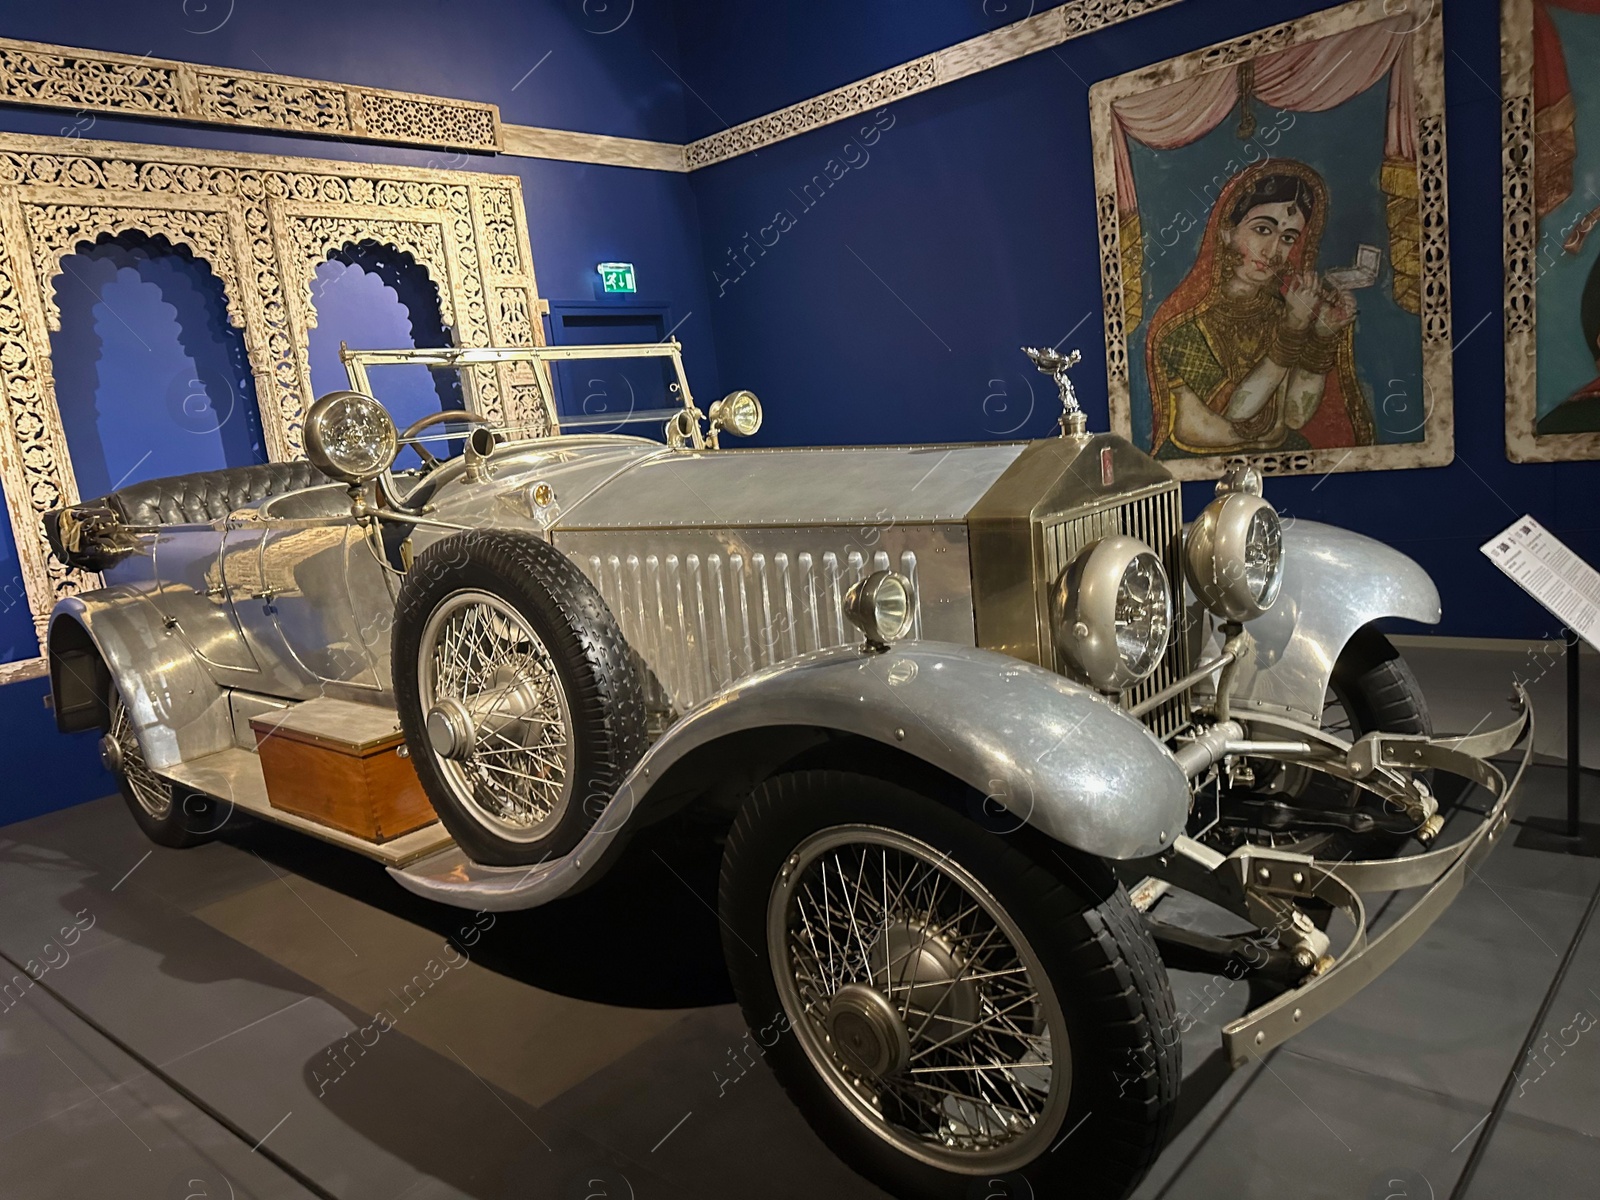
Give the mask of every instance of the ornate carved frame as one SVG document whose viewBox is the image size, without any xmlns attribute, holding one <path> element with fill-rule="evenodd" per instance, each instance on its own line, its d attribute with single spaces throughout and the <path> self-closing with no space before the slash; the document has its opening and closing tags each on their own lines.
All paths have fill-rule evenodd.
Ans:
<svg viewBox="0 0 1600 1200">
<path fill-rule="evenodd" d="M 82 133 L 94 124 L 81 115 L 95 112 L 410 145 L 493 152 L 504 148 L 498 108 L 492 104 L 171 60 L 0 38 L 0 101 L 75 110 L 72 131 Z"/>
<path fill-rule="evenodd" d="M 541 345 L 540 310 L 519 178 L 511 176 L 4 134 L 0 139 L 0 374 L 6 418 L 0 424 L 0 472 L 31 610 L 40 633 L 56 600 L 98 585 L 98 578 L 67 569 L 49 557 L 40 519 L 48 509 L 79 499 L 55 397 L 48 335 L 61 321 L 53 292 L 63 257 L 101 237 L 134 230 L 163 239 L 205 261 L 222 283 L 230 322 L 243 330 L 269 455 L 277 461 L 298 456 L 303 415 L 312 397 L 307 346 L 316 317 L 310 288 L 316 265 L 347 244 L 378 240 L 412 256 L 438 288 L 443 317 L 459 345 Z M 474 407 L 497 418 L 536 426 L 543 419 L 537 380 L 501 367 L 474 367 Z M 0 668 L 0 681 L 39 670 L 35 660 Z"/>
<path fill-rule="evenodd" d="M 1588 460 L 1600 458 L 1600 432 L 1540 435 L 1537 431 L 1537 285 L 1540 272 L 1539 224 L 1535 206 L 1536 159 L 1538 151 L 1533 92 L 1532 0 L 1502 0 L 1502 152 L 1504 229 L 1506 445 L 1508 458 L 1516 462 Z"/>
<path fill-rule="evenodd" d="M 1095 85 L 1091 99 L 1111 426 L 1119 435 L 1133 437 L 1126 329 L 1123 320 L 1124 260 L 1116 192 L 1110 108 L 1114 100 L 1268 53 L 1413 11 L 1417 12 L 1415 78 L 1418 131 L 1418 199 L 1421 235 L 1421 328 L 1426 413 L 1422 442 L 1242 456 L 1267 474 L 1300 474 L 1439 466 L 1454 459 L 1451 323 L 1445 144 L 1442 0 L 1385 0 L 1355 1 L 1187 54 Z M 1172 460 L 1165 464 L 1180 479 L 1212 479 L 1218 474 L 1221 457 Z"/>
<path fill-rule="evenodd" d="M 1182 0 L 1068 0 L 1063 4 L 1034 14 L 962 42 L 688 143 L 684 148 L 686 168 L 692 172 L 828 124 L 862 114 L 909 96 L 1053 47 L 1104 28 L 1177 3 Z"/>
</svg>

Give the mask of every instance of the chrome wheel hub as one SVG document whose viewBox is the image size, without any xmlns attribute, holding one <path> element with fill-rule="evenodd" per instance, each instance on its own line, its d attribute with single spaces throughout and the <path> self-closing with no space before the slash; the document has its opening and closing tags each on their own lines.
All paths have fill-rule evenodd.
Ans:
<svg viewBox="0 0 1600 1200">
<path fill-rule="evenodd" d="M 105 770 L 115 775 L 121 773 L 123 766 L 121 746 L 111 735 L 107 734 L 101 738 L 99 748 L 101 763 Z"/>
<path fill-rule="evenodd" d="M 919 1032 L 936 1041 L 960 1041 L 976 1023 L 979 1009 L 979 994 L 976 984 L 966 979 L 958 952 L 940 932 L 909 921 L 898 921 L 884 930 L 874 956 L 874 984 L 888 994 L 903 992 L 908 1010 L 922 1014 L 923 1026 Z"/>
<path fill-rule="evenodd" d="M 862 1123 L 899 1150 L 942 1169 L 975 1175 L 1024 1165 L 1045 1150 L 1062 1123 L 1070 1096 L 1070 1056 L 1062 1009 L 1039 960 L 1019 928 L 981 882 L 942 852 L 895 830 L 863 824 L 823 829 L 798 845 L 774 884 L 768 910 L 767 944 L 780 999 L 802 1049 L 835 1098 Z"/>
<path fill-rule="evenodd" d="M 570 705 L 549 650 L 521 613 L 497 595 L 476 590 L 455 593 L 441 601 L 425 627 L 419 648 L 418 685 L 429 747 L 437 757 L 440 773 L 466 813 L 500 838 L 528 843 L 545 836 L 570 803 L 575 766 Z"/>
<path fill-rule="evenodd" d="M 908 1030 L 899 1012 L 884 993 L 875 988 L 859 984 L 847 984 L 834 994 L 825 1018 L 831 1044 L 853 1068 L 870 1078 L 879 1078 L 902 1071 L 910 1060 L 910 1042 Z"/>
</svg>

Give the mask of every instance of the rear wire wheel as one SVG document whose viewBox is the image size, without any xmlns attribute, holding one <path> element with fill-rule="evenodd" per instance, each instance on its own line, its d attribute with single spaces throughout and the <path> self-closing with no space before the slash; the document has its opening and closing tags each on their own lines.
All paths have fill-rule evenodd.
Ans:
<svg viewBox="0 0 1600 1200">
<path fill-rule="evenodd" d="M 108 727 L 101 744 L 102 761 L 114 778 L 138 826 L 152 842 L 171 848 L 187 848 L 209 841 L 219 832 L 228 814 L 210 797 L 182 787 L 155 773 L 147 762 L 130 713 L 119 689 L 113 682 L 107 696 Z"/>
</svg>

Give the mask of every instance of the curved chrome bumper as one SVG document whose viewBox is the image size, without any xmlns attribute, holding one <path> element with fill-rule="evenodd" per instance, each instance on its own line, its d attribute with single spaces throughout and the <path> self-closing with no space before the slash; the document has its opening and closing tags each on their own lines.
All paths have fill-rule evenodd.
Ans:
<svg viewBox="0 0 1600 1200">
<path fill-rule="evenodd" d="M 1330 968 L 1225 1026 L 1221 1036 L 1231 1064 L 1237 1067 L 1281 1044 L 1350 999 L 1411 947 L 1460 893 L 1472 868 L 1489 852 L 1509 823 L 1515 792 L 1533 754 L 1533 714 L 1525 690 L 1516 687 L 1517 718 L 1500 729 L 1464 737 L 1430 738 L 1411 735 L 1372 734 L 1352 746 L 1347 763 L 1356 777 L 1384 770 L 1436 770 L 1458 775 L 1482 786 L 1495 801 L 1469 834 L 1450 844 L 1413 856 L 1389 860 L 1349 861 L 1331 865 L 1303 856 L 1259 848 L 1242 849 L 1226 859 L 1226 869 L 1251 890 L 1288 898 L 1314 898 L 1337 906 L 1351 919 L 1356 931 Z M 1417 888 L 1427 889 L 1414 905 L 1370 940 L 1362 895 Z M 1489 759 L 1512 748 L 1522 739 L 1523 756 L 1510 781 Z"/>
</svg>

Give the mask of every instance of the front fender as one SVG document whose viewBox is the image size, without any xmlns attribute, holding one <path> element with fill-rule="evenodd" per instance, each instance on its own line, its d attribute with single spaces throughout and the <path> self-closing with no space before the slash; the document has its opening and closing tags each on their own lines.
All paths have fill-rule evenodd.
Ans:
<svg viewBox="0 0 1600 1200">
<path fill-rule="evenodd" d="M 1434 582 L 1415 561 L 1381 542 L 1341 528 L 1298 519 L 1284 524 L 1284 581 L 1274 608 L 1245 626 L 1253 643 L 1250 654 L 1240 665 L 1233 702 L 1236 707 L 1253 707 L 1317 724 L 1321 719 L 1327 689 L 1337 656 L 1359 628 L 1381 618 L 1403 618 L 1434 625 L 1440 618 L 1440 599 Z"/>
<path fill-rule="evenodd" d="M 1187 780 L 1163 745 L 1137 721 L 1101 696 L 1057 674 L 996 652 L 937 642 L 906 642 L 878 655 L 843 646 L 753 674 L 704 703 L 673 726 L 646 754 L 577 848 L 566 859 L 529 870 L 488 868 L 469 864 L 457 849 L 392 872 L 405 887 L 438 900 L 469 907 L 517 908 L 545 902 L 574 886 L 583 872 L 593 869 L 629 818 L 650 802 L 652 788 L 685 756 L 737 734 L 762 728 L 805 727 L 854 734 L 906 752 L 967 783 L 1057 841 L 1098 856 L 1122 860 L 1156 854 L 1183 831 L 1191 798 Z"/>
<path fill-rule="evenodd" d="M 84 672 L 93 668 L 80 651 L 91 645 L 122 696 L 148 764 L 157 772 L 186 760 L 227 749 L 233 744 L 227 697 L 183 638 L 165 626 L 162 614 L 141 590 L 128 586 L 115 586 L 60 600 L 52 613 L 48 636 L 52 689 L 59 710 L 82 710 L 82 701 L 64 701 L 85 686 Z"/>
</svg>

